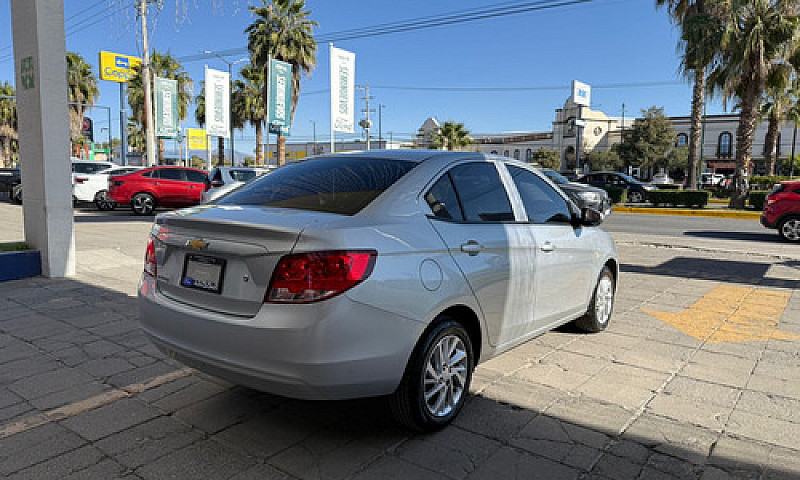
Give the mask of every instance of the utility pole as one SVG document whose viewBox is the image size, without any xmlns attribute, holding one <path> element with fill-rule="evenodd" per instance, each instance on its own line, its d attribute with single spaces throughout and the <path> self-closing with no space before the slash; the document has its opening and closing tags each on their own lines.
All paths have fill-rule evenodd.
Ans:
<svg viewBox="0 0 800 480">
<path fill-rule="evenodd" d="M 379 145 L 381 149 L 385 149 L 385 145 L 383 144 L 382 133 L 382 111 L 386 106 L 382 104 L 378 105 L 379 127 Z"/>
<path fill-rule="evenodd" d="M 149 0 L 140 0 L 139 7 L 139 12 L 141 19 L 143 47 L 144 52 L 142 65 L 144 96 L 146 143 L 146 151 L 147 165 L 150 166 L 156 165 L 155 138 L 153 112 L 151 88 L 151 82 L 150 61 L 147 24 L 147 13 Z"/>
</svg>

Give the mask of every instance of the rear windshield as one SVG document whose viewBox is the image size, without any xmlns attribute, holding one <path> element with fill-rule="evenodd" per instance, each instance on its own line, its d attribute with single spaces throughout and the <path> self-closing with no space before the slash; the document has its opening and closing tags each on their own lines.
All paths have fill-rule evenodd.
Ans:
<svg viewBox="0 0 800 480">
<path fill-rule="evenodd" d="M 248 181 L 256 177 L 256 172 L 253 170 L 231 170 L 230 175 L 235 181 L 244 182 Z"/>
<path fill-rule="evenodd" d="M 306 161 L 298 164 L 281 167 L 270 174 L 258 178 L 217 201 L 219 205 L 253 205 L 286 208 L 352 215 L 357 213 L 414 167 L 417 163 L 400 160 L 358 157 L 329 157 Z"/>
</svg>

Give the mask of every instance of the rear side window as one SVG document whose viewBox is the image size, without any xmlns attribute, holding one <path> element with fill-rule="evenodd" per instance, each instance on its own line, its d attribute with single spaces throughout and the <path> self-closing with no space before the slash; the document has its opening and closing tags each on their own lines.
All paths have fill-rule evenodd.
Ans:
<svg viewBox="0 0 800 480">
<path fill-rule="evenodd" d="M 156 172 L 157 174 L 157 171 L 151 170 L 143 172 L 141 174 L 142 177 L 152 178 L 153 177 L 153 173 Z M 154 177 L 157 178 L 157 175 Z"/>
<path fill-rule="evenodd" d="M 450 220 L 454 220 L 463 221 L 464 219 L 459 203 L 458 199 L 451 180 L 449 174 L 444 174 L 425 195 L 424 197 L 435 217 Z"/>
<path fill-rule="evenodd" d="M 468 163 L 450 169 L 450 176 L 462 205 L 465 220 L 474 222 L 483 221 L 514 221 L 513 211 L 505 189 L 493 164 L 489 163 Z"/>
<path fill-rule="evenodd" d="M 204 183 L 206 181 L 207 175 L 203 172 L 195 170 L 185 170 L 188 182 L 200 183 Z"/>
<path fill-rule="evenodd" d="M 110 165 L 103 163 L 98 163 L 83 162 L 79 163 L 72 163 L 72 172 L 80 174 L 90 174 L 98 172 L 107 169 Z"/>
<path fill-rule="evenodd" d="M 507 166 L 509 172 L 519 193 L 528 216 L 529 221 L 534 223 L 565 222 L 570 221 L 571 215 L 566 201 L 551 187 L 534 173 L 518 167 Z"/>
<path fill-rule="evenodd" d="M 282 167 L 269 175 L 262 176 L 219 200 L 218 205 L 255 205 L 315 211 L 351 215 L 356 214 L 414 167 L 417 163 L 400 160 L 360 157 L 326 157 Z"/>
<path fill-rule="evenodd" d="M 233 180 L 240 182 L 245 182 L 255 178 L 256 172 L 252 170 L 231 170 L 230 175 Z"/>
<path fill-rule="evenodd" d="M 183 170 L 179 169 L 159 169 L 158 172 L 158 178 L 165 180 L 176 180 L 181 181 L 185 179 L 183 174 Z"/>
</svg>

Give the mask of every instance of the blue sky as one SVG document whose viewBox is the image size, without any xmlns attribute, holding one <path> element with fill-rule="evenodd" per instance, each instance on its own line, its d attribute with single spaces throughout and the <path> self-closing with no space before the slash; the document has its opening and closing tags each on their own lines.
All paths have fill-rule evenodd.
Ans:
<svg viewBox="0 0 800 480">
<path fill-rule="evenodd" d="M 372 105 L 383 104 L 383 134 L 408 140 L 428 116 L 463 122 L 474 133 L 529 130 L 550 131 L 555 109 L 563 105 L 573 78 L 594 86 L 592 105 L 612 116 L 621 116 L 623 101 L 630 116 L 651 105 L 664 107 L 667 115 L 688 115 L 691 89 L 678 73 L 677 34 L 664 11 L 655 9 L 653 0 L 596 0 L 582 4 L 422 30 L 337 42 L 335 46 L 356 52 L 356 82 L 371 85 Z M 180 58 L 211 50 L 224 50 L 247 46 L 243 30 L 253 21 L 247 6 L 262 0 L 164 0 L 164 9 L 152 18 L 151 45 L 159 51 L 168 51 Z M 67 49 L 81 54 L 97 69 L 99 50 L 134 55 L 141 55 L 141 40 L 132 0 L 66 0 Z M 322 35 L 385 23 L 494 5 L 501 1 L 453 0 L 426 1 L 346 0 L 307 0 L 307 5 L 319 26 L 314 33 Z M 313 120 L 316 124 L 317 140 L 329 138 L 329 118 L 328 79 L 328 46 L 322 43 L 317 53 L 317 69 L 303 83 L 291 140 L 311 140 Z M 12 40 L 9 0 L 0 0 L 0 81 L 13 81 L 13 63 L 8 57 Z M 99 81 L 101 94 L 97 104 L 111 106 L 113 135 L 118 135 L 119 87 L 117 83 Z M 460 92 L 390 89 L 394 87 L 555 87 L 528 91 L 476 91 Z M 213 58 L 183 64 L 197 85 L 203 80 L 204 65 L 227 70 L 221 61 Z M 236 132 L 237 152 L 251 151 L 254 138 L 252 130 Z M 96 131 L 106 125 L 105 112 L 96 111 Z M 720 104 L 709 105 L 709 113 L 721 112 Z M 362 109 L 361 93 L 357 92 L 357 109 Z M 183 126 L 196 126 L 191 115 Z M 619 83 L 634 86 L 608 88 Z M 227 57 L 231 62 L 246 55 Z M 358 135 L 343 135 L 337 138 L 353 138 Z M 639 86 L 653 81 L 657 86 Z M 373 118 L 377 136 L 377 114 Z"/>
</svg>

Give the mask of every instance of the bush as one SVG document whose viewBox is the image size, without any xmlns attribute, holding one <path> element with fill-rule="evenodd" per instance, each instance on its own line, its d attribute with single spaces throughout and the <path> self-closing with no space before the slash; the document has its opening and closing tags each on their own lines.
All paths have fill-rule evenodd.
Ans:
<svg viewBox="0 0 800 480">
<path fill-rule="evenodd" d="M 730 199 L 731 195 L 731 191 L 729 189 L 719 188 L 714 188 L 711 192 L 713 198 L 724 199 Z"/>
<path fill-rule="evenodd" d="M 612 203 L 616 204 L 627 203 L 627 189 L 625 188 L 607 187 L 606 190 Z"/>
<path fill-rule="evenodd" d="M 747 200 L 749 205 L 755 209 L 760 211 L 763 210 L 766 196 L 771 192 L 768 191 L 750 191 Z"/>
<path fill-rule="evenodd" d="M 752 176 L 749 181 L 751 188 L 754 188 L 758 190 L 763 189 L 771 189 L 774 185 L 783 181 L 791 180 L 791 177 L 785 176 L 771 175 L 769 176 Z"/>
<path fill-rule="evenodd" d="M 681 205 L 689 207 L 696 207 L 701 208 L 705 207 L 708 203 L 710 195 L 708 191 L 690 190 L 683 191 L 654 191 L 648 192 L 648 200 L 655 206 L 663 205 L 675 207 Z"/>
</svg>

